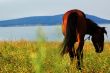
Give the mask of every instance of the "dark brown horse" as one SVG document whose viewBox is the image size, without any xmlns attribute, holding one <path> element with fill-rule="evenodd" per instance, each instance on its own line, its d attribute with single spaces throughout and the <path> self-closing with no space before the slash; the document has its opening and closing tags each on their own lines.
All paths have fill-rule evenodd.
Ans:
<svg viewBox="0 0 110 73">
<path fill-rule="evenodd" d="M 96 23 L 91 20 L 87 18 L 86 17 L 84 13 L 82 11 L 75 9 L 76 10 L 71 10 L 65 13 L 63 17 L 62 27 L 62 31 L 64 36 L 63 49 L 61 53 L 63 56 L 64 54 L 69 52 L 69 54 L 71 61 L 72 61 L 74 57 L 77 57 L 77 68 L 81 70 L 82 65 L 83 61 L 83 54 L 84 38 L 87 33 L 88 34 L 93 37 L 91 38 L 93 39 L 91 39 L 95 48 L 97 53 L 101 53 L 103 51 L 104 41 L 104 33 L 107 34 L 106 29 L 105 31 L 105 27 L 99 27 Z M 74 49 L 74 45 L 77 41 L 78 43 L 78 48 L 76 49 Z"/>
</svg>

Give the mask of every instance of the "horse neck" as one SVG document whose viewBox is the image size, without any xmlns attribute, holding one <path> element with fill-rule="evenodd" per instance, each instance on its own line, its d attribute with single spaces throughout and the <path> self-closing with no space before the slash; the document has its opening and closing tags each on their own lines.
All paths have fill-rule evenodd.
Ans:
<svg viewBox="0 0 110 73">
<path fill-rule="evenodd" d="M 93 35 L 95 32 L 96 34 L 97 29 L 100 29 L 100 27 L 94 24 L 87 24 L 87 30 L 86 34 Z"/>
</svg>

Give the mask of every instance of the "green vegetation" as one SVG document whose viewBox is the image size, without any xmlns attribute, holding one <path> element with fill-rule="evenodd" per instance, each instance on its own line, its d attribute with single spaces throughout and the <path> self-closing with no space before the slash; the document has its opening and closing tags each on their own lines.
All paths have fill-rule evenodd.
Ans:
<svg viewBox="0 0 110 73">
<path fill-rule="evenodd" d="M 61 57 L 60 54 L 60 48 L 61 42 L 46 42 L 45 40 L 37 42 L 34 42 L 22 40 L 20 41 L 1 41 L 0 44 L 0 73 L 79 73 L 81 72 L 76 69 L 76 60 L 73 61 L 73 64 L 70 65 L 70 60 L 68 54 L 65 54 L 64 57 Z M 94 48 L 91 42 L 86 42 L 84 48 L 84 57 L 83 61 L 84 61 L 83 73 L 110 73 L 110 43 L 108 42 L 105 43 L 105 47 L 103 52 L 99 54 L 96 53 Z"/>
</svg>

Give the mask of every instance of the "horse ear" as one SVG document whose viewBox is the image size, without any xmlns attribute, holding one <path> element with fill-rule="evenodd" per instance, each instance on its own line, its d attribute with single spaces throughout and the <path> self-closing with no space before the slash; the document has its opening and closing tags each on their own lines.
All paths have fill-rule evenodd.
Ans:
<svg viewBox="0 0 110 73">
<path fill-rule="evenodd" d="M 102 27 L 102 31 L 107 35 L 107 32 L 105 28 L 107 27 Z"/>
</svg>

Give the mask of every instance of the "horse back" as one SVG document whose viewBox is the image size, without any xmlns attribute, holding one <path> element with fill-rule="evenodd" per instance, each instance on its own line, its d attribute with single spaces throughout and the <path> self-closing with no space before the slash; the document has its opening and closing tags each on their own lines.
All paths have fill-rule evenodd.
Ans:
<svg viewBox="0 0 110 73">
<path fill-rule="evenodd" d="M 81 11 L 76 9 L 75 10 L 71 10 L 65 13 L 63 17 L 62 28 L 62 32 L 65 37 L 66 33 L 68 22 L 68 18 L 73 14 L 74 16 L 74 14 L 78 17 L 76 18 L 77 20 L 77 24 L 73 24 L 73 29 L 75 27 L 77 30 L 76 29 L 77 33 L 83 33 L 81 34 L 85 33 L 86 29 L 85 23 L 86 24 L 85 18 L 85 14 Z M 73 19 L 73 21 L 74 21 L 74 20 Z M 77 26 L 74 26 L 75 25 Z M 82 32 L 82 30 L 83 30 L 83 31 Z"/>
</svg>

